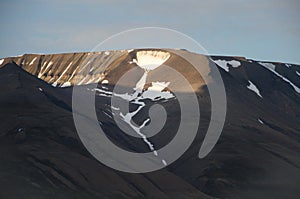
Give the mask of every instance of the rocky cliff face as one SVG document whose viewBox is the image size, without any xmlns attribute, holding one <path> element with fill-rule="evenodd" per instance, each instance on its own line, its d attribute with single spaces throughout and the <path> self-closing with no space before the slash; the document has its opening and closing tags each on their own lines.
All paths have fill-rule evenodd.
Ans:
<svg viewBox="0 0 300 199">
<path fill-rule="evenodd" d="M 140 49 L 142 50 L 125 50 L 100 52 L 78 53 L 50 54 L 43 55 L 41 54 L 26 54 L 15 57 L 9 57 L 0 59 L 0 67 L 1 67 L 10 62 L 14 62 L 28 72 L 54 86 L 64 87 L 74 85 L 82 85 L 92 83 L 101 82 L 108 73 L 108 71 L 112 70 L 121 64 L 125 67 L 130 64 L 145 65 L 149 62 L 157 61 L 158 65 L 165 62 L 165 64 L 173 67 L 177 70 L 185 70 L 175 66 L 183 65 L 190 70 L 190 63 L 184 62 L 183 58 L 188 55 L 194 57 L 200 64 L 208 64 L 202 61 L 205 56 L 192 53 L 187 53 L 183 50 L 178 50 L 168 49 L 169 52 L 166 55 L 166 50 L 156 50 L 152 49 L 146 50 Z M 289 84 L 299 93 L 300 82 L 299 78 L 300 70 L 298 65 L 292 64 L 269 62 L 261 62 L 247 59 L 243 57 L 235 57 L 211 56 L 212 60 L 221 68 L 230 74 L 234 76 L 236 80 L 246 79 L 251 70 L 246 69 L 251 67 L 256 68 L 265 68 L 269 70 L 278 77 Z M 193 71 L 188 74 L 191 79 L 192 73 L 197 71 Z M 157 57 L 157 60 L 151 60 L 152 57 Z M 161 59 L 165 60 L 162 62 L 158 61 Z M 166 74 L 159 74 L 162 76 Z M 182 55 L 183 57 L 178 56 L 178 55 Z M 263 81 L 262 79 L 257 81 Z M 266 81 L 264 84 L 268 84 Z"/>
<path fill-rule="evenodd" d="M 71 53 L 46 55 L 32 54 L 27 54 L 17 57 L 12 57 L 3 59 L 2 66 L 10 62 L 14 62 L 28 72 L 34 75 L 52 85 L 61 87 L 74 85 L 75 83 L 78 85 L 101 81 L 104 72 L 102 69 L 111 64 L 112 61 L 119 57 L 128 55 L 128 51 L 116 51 L 110 52 L 106 52 L 94 53 Z"/>
</svg>

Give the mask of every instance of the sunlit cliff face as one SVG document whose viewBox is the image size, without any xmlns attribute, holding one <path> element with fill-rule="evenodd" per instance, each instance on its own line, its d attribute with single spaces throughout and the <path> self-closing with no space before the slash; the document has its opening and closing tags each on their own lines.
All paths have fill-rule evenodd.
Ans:
<svg viewBox="0 0 300 199">
<path fill-rule="evenodd" d="M 208 60 L 205 56 L 180 50 L 172 49 L 133 49 L 129 50 L 119 50 L 99 52 L 74 53 L 52 54 L 26 54 L 19 56 L 0 59 L 0 68 L 9 62 L 14 62 L 26 71 L 48 83 L 55 87 L 67 87 L 75 85 L 84 85 L 96 83 L 116 84 L 121 76 L 136 66 L 137 71 L 137 75 L 131 80 L 139 82 L 138 86 L 153 82 L 171 82 L 172 89 L 184 92 L 186 89 L 182 84 L 176 71 L 180 74 L 183 74 L 189 81 L 195 91 L 198 91 L 200 87 L 204 84 L 200 76 L 191 64 L 185 58 L 193 59 L 200 67 L 208 66 Z M 130 84 L 125 84 L 122 86 L 135 86 Z M 208 76 L 209 71 L 203 75 Z M 141 86 L 137 88 L 143 89 Z"/>
</svg>

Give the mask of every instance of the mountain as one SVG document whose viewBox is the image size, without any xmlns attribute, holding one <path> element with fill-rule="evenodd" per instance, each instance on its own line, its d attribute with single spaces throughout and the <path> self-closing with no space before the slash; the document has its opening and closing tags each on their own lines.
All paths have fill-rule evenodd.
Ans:
<svg viewBox="0 0 300 199">
<path fill-rule="evenodd" d="M 300 192 L 297 186 L 300 182 L 300 127 L 299 123 L 300 109 L 300 65 L 250 60 L 242 57 L 205 56 L 183 50 L 163 49 L 136 49 L 132 50 L 81 53 L 73 53 L 46 55 L 28 54 L 17 57 L 11 57 L 0 60 L 0 102 L 1 112 L 0 155 L 1 159 L 0 170 L 0 184 L 3 190 L 0 194 L 1 198 L 161 198 L 297 198 Z M 97 118 L 107 137 L 118 146 L 129 151 L 144 152 L 153 152 L 162 148 L 172 140 L 179 126 L 181 111 L 178 100 L 174 95 L 178 93 L 190 97 L 190 92 L 195 93 L 199 104 L 200 114 L 199 128 L 195 139 L 189 148 L 180 158 L 163 169 L 142 174 L 127 173 L 110 168 L 93 157 L 85 147 L 76 130 L 72 112 L 72 95 L 75 89 L 82 90 L 82 99 L 95 92 Z M 150 106 L 161 105 L 167 110 L 167 120 L 160 133 L 148 139 L 156 149 L 151 149 L 145 140 L 127 135 L 120 129 L 115 118 L 116 113 L 110 101 L 115 96 L 122 100 L 130 98 L 129 92 L 133 89 L 142 105 L 140 111 L 130 117 L 139 126 L 149 118 Z M 184 57 L 188 57 L 202 67 L 207 67 L 210 62 L 216 64 L 224 83 L 227 101 L 226 119 L 221 136 L 214 148 L 206 157 L 199 159 L 198 154 L 210 122 L 212 102 L 207 81 L 212 75 L 212 70 L 200 75 Z M 180 78 L 161 65 L 162 63 L 179 72 L 190 84 L 189 90 Z M 120 81 L 126 73 L 131 81 Z M 137 104 L 131 103 L 129 109 L 136 110 Z M 116 86 L 124 93 L 116 95 Z M 120 114 L 120 121 L 124 123 L 126 117 Z M 146 122 L 145 129 L 152 125 Z M 191 116 L 186 122 L 193 121 Z M 158 91 L 164 95 L 156 95 Z"/>
</svg>

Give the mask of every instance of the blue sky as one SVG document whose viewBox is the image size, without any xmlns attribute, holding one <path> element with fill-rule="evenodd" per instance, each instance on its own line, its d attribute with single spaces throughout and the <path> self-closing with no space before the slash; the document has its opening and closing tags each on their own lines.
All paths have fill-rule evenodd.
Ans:
<svg viewBox="0 0 300 199">
<path fill-rule="evenodd" d="M 1 0 L 0 5 L 0 20 L 1 24 L 0 39 L 0 57 L 12 56 L 27 53 L 55 53 L 88 51 L 109 36 L 128 29 L 147 26 L 156 26 L 174 29 L 188 35 L 197 41 L 211 54 L 246 56 L 246 57 L 259 60 L 280 61 L 300 64 L 300 1 L 296 0 L 197 0 L 193 1 L 183 0 L 159 0 L 155 1 L 133 0 L 54 0 Z"/>
</svg>

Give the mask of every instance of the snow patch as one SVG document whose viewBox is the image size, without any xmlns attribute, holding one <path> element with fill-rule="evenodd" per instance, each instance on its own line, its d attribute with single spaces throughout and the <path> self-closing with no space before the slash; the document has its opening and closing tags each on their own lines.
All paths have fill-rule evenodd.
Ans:
<svg viewBox="0 0 300 199">
<path fill-rule="evenodd" d="M 109 55 L 111 53 L 107 51 L 104 52 L 105 55 Z"/>
<path fill-rule="evenodd" d="M 275 70 L 276 66 L 274 64 L 268 63 L 258 62 L 258 63 L 266 68 L 275 74 L 283 80 L 290 84 L 294 89 L 297 93 L 300 93 L 300 88 L 295 85 L 289 80 L 280 74 Z"/>
<path fill-rule="evenodd" d="M 264 124 L 264 122 L 260 119 L 257 120 L 262 124 Z"/>
<path fill-rule="evenodd" d="M 170 58 L 170 53 L 161 51 L 157 51 L 145 50 L 143 51 L 138 51 L 136 54 L 136 58 L 138 59 L 133 59 L 133 61 L 132 62 L 137 64 L 140 67 L 147 71 L 152 70 L 153 70 L 161 65 Z"/>
<path fill-rule="evenodd" d="M 291 64 L 285 64 L 286 67 L 290 68 L 291 66 Z"/>
<path fill-rule="evenodd" d="M 296 71 L 296 73 L 299 77 L 300 76 L 300 72 Z"/>
<path fill-rule="evenodd" d="M 39 87 L 39 89 L 38 87 L 39 91 L 43 92 L 43 89 Z"/>
<path fill-rule="evenodd" d="M 225 60 L 220 60 L 220 59 L 218 60 L 213 60 L 215 63 L 226 71 L 229 72 L 229 66 L 227 65 L 230 65 L 234 68 L 236 68 L 242 65 L 241 64 L 239 61 L 233 60 L 229 61 Z"/>
<path fill-rule="evenodd" d="M 157 100 L 162 99 L 169 99 L 174 97 L 174 95 L 168 91 L 162 91 L 171 83 L 169 82 L 152 82 L 152 86 L 147 89 L 147 90 L 142 93 L 142 98 L 145 99 Z"/>
<path fill-rule="evenodd" d="M 241 64 L 239 61 L 233 60 L 226 63 L 230 64 L 233 68 L 236 68 L 242 65 Z"/>
<path fill-rule="evenodd" d="M 256 93 L 258 96 L 262 98 L 262 97 L 259 90 L 258 89 L 251 81 L 248 81 L 250 85 L 246 87 Z"/>
<path fill-rule="evenodd" d="M 65 82 L 60 86 L 63 87 L 70 87 L 72 85 L 71 82 Z"/>
<path fill-rule="evenodd" d="M 0 59 L 0 66 L 4 61 L 4 59 Z"/>
<path fill-rule="evenodd" d="M 104 80 L 100 83 L 104 84 L 108 84 L 109 82 L 109 81 L 105 79 L 106 80 Z"/>
</svg>

